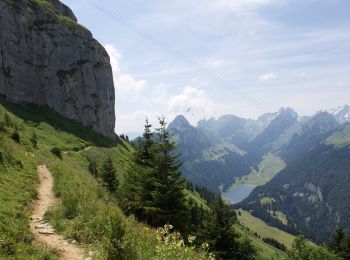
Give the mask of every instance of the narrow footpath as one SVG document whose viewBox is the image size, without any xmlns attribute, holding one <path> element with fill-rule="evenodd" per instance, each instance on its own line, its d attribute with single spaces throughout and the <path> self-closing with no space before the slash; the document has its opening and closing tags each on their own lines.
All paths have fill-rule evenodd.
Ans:
<svg viewBox="0 0 350 260">
<path fill-rule="evenodd" d="M 47 211 L 55 204 L 56 199 L 52 190 L 53 186 L 53 177 L 51 171 L 44 165 L 40 165 L 42 166 L 38 166 L 37 171 L 40 178 L 40 185 L 38 189 L 38 199 L 35 204 L 33 209 L 33 213 L 30 219 L 30 224 L 31 230 L 35 236 L 36 242 L 47 245 L 48 247 L 58 251 L 60 254 L 60 260 L 88 260 L 93 258 L 91 257 L 87 257 L 84 249 L 78 246 L 71 244 L 60 235 L 56 234 L 54 229 L 50 225 L 44 221 L 44 216 Z"/>
</svg>

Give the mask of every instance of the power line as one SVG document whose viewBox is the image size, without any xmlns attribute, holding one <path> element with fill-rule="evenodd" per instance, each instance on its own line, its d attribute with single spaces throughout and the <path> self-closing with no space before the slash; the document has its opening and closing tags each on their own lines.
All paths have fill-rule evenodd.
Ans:
<svg viewBox="0 0 350 260">
<path fill-rule="evenodd" d="M 218 74 L 214 72 L 206 66 L 196 61 L 180 52 L 161 40 L 148 33 L 139 27 L 127 21 L 121 16 L 117 13 L 111 10 L 106 9 L 98 5 L 90 0 L 86 0 L 88 3 L 103 13 L 111 17 L 128 28 L 147 39 L 168 52 L 172 55 L 198 68 L 208 76 L 215 81 L 223 85 L 232 89 L 245 99 L 257 106 L 258 109 L 264 113 L 267 111 L 273 111 L 273 109 L 265 105 L 254 98 L 250 96 L 244 92 L 238 89 L 230 82 L 222 77 Z M 286 121 L 293 124 L 295 123 L 287 118 L 281 117 Z"/>
</svg>

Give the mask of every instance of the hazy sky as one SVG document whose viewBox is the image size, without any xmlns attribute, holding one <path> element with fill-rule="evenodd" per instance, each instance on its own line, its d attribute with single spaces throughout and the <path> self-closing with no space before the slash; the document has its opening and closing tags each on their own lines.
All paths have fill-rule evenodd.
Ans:
<svg viewBox="0 0 350 260">
<path fill-rule="evenodd" d="M 194 124 L 198 119 L 229 114 L 253 118 L 263 113 L 275 111 L 282 106 L 294 108 L 300 115 L 309 115 L 321 109 L 333 108 L 350 102 L 350 0 L 344 0 L 146 0 L 62 0 L 72 8 L 81 23 L 92 31 L 94 37 L 106 47 L 110 55 L 115 76 L 116 100 L 117 132 L 141 132 L 146 114 L 154 121 L 157 116 L 164 115 L 171 121 L 177 114 L 183 114 Z M 105 13 L 113 13 L 122 18 L 124 23 L 131 23 L 146 33 L 166 44 L 181 54 L 175 54 Z M 103 12 L 88 2 L 95 3 L 106 12 Z M 192 112 L 186 113 L 188 107 L 193 107 Z M 183 56 L 192 60 L 188 63 Z"/>
</svg>

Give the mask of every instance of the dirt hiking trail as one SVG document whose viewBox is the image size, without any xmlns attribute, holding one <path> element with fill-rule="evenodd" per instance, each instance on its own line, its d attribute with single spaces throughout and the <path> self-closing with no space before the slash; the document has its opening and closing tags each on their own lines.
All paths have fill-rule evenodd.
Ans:
<svg viewBox="0 0 350 260">
<path fill-rule="evenodd" d="M 60 235 L 56 234 L 54 229 L 47 223 L 45 223 L 44 218 L 45 213 L 55 204 L 56 199 L 52 190 L 53 186 L 53 177 L 49 169 L 45 165 L 37 166 L 37 171 L 40 178 L 40 185 L 38 188 L 38 199 L 35 204 L 33 208 L 33 212 L 30 220 L 30 224 L 31 230 L 35 237 L 36 242 L 43 244 L 59 252 L 61 260 L 88 260 L 93 258 L 87 256 L 84 249 L 75 245 L 71 244 Z"/>
</svg>

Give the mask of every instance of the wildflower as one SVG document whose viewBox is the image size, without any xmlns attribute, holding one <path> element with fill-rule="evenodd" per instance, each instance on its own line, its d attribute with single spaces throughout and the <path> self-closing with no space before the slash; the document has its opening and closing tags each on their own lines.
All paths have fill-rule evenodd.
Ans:
<svg viewBox="0 0 350 260">
<path fill-rule="evenodd" d="M 214 253 L 209 253 L 209 259 L 211 260 L 215 260 L 215 256 Z"/>
<path fill-rule="evenodd" d="M 173 227 L 171 224 L 165 224 L 164 227 L 166 230 L 170 230 L 174 228 Z"/>
<path fill-rule="evenodd" d="M 144 229 L 146 232 L 150 230 L 150 228 L 148 227 L 144 227 Z"/>
<path fill-rule="evenodd" d="M 204 243 L 200 246 L 205 250 L 209 248 L 209 244 L 208 243 Z"/>
<path fill-rule="evenodd" d="M 185 241 L 181 239 L 181 240 L 178 241 L 177 246 L 180 247 L 184 247 L 185 246 L 184 242 Z"/>
<path fill-rule="evenodd" d="M 196 236 L 189 235 L 188 238 L 188 242 L 192 244 L 193 242 L 196 238 Z"/>
<path fill-rule="evenodd" d="M 179 232 L 173 232 L 172 234 L 173 238 L 177 240 L 178 239 L 180 239 L 181 235 Z"/>
</svg>

